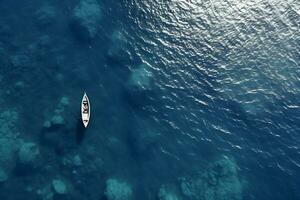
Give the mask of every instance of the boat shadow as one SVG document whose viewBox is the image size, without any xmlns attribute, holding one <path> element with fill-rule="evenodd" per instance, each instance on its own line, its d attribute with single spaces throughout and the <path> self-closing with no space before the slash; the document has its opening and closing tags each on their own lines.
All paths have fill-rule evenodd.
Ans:
<svg viewBox="0 0 300 200">
<path fill-rule="evenodd" d="M 82 121 L 81 117 L 80 116 L 80 112 L 77 118 L 76 131 L 75 129 L 76 135 L 76 141 L 77 145 L 80 145 L 82 142 L 85 136 L 85 133 L 86 129 L 83 124 Z"/>
</svg>

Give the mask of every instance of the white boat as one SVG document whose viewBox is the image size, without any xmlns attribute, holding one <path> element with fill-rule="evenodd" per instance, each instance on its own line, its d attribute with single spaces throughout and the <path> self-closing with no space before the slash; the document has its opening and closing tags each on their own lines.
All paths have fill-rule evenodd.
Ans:
<svg viewBox="0 0 300 200">
<path fill-rule="evenodd" d="M 85 92 L 82 99 L 81 108 L 81 115 L 83 124 L 85 127 L 85 129 L 88 125 L 90 118 L 90 103 L 87 95 L 86 94 Z"/>
</svg>

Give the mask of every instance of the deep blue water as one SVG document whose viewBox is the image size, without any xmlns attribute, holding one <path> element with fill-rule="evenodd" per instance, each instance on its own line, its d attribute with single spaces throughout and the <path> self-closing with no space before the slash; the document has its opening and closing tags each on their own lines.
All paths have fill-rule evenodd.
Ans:
<svg viewBox="0 0 300 200">
<path fill-rule="evenodd" d="M 300 3 L 296 0 L 255 0 L 247 1 L 233 0 L 199 1 L 177 0 L 159 1 L 155 0 L 131 1 L 86 0 L 78 1 L 43 0 L 15 1 L 0 0 L 0 199 L 83 199 L 100 200 L 150 199 L 173 200 L 181 199 L 248 200 L 295 200 L 300 199 L 300 40 Z M 87 129 L 83 128 L 80 119 L 80 102 L 85 91 L 91 101 L 91 120 Z M 189 180 L 191 193 L 185 192 L 183 180 Z M 61 193 L 56 187 L 57 179 L 63 184 Z M 165 187 L 169 197 L 162 195 Z"/>
</svg>

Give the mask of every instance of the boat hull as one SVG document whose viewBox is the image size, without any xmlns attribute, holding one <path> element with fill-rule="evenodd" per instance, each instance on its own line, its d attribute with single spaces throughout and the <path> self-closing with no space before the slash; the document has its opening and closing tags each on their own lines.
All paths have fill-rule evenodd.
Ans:
<svg viewBox="0 0 300 200">
<path fill-rule="evenodd" d="M 90 119 L 90 104 L 88 96 L 84 93 L 81 104 L 81 115 L 83 124 L 85 128 L 88 126 Z"/>
</svg>

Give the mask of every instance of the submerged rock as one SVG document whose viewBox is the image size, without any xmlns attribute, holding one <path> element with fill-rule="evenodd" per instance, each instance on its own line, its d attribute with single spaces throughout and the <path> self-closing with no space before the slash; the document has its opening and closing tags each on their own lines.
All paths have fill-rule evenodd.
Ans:
<svg viewBox="0 0 300 200">
<path fill-rule="evenodd" d="M 58 114 L 54 115 L 51 119 L 51 124 L 54 125 L 63 125 L 64 123 L 64 119 L 61 115 Z"/>
<path fill-rule="evenodd" d="M 73 164 L 76 166 L 81 166 L 82 165 L 82 161 L 79 155 L 75 155 L 73 158 Z"/>
<path fill-rule="evenodd" d="M 49 25 L 54 23 L 56 19 L 56 15 L 57 16 L 55 8 L 51 6 L 47 5 L 42 7 L 35 13 L 35 16 L 37 21 L 37 25 L 41 27 L 49 26 Z"/>
<path fill-rule="evenodd" d="M 51 122 L 47 120 L 46 120 L 43 125 L 44 128 L 50 128 L 51 126 Z"/>
<path fill-rule="evenodd" d="M 110 39 L 111 39 L 111 44 L 108 50 L 107 54 L 109 58 L 115 61 L 120 62 L 129 63 L 132 59 L 130 54 L 128 51 L 126 38 L 121 31 L 117 30 L 113 32 Z"/>
<path fill-rule="evenodd" d="M 25 142 L 27 143 L 23 143 L 19 151 L 18 155 L 19 161 L 23 164 L 34 164 L 37 160 L 38 157 L 40 153 L 38 146 L 34 143 L 30 142 Z"/>
<path fill-rule="evenodd" d="M 19 68 L 20 67 L 27 67 L 31 65 L 31 59 L 25 54 L 16 54 L 18 55 L 14 55 L 10 57 L 12 65 L 15 67 Z"/>
<path fill-rule="evenodd" d="M 34 54 L 36 58 L 41 59 L 47 57 L 49 54 L 49 50 L 52 49 L 52 45 L 53 43 L 52 38 L 48 35 L 43 35 L 37 38 L 36 37 L 36 42 L 33 43 L 29 45 L 28 50 L 29 51 L 30 51 L 33 56 Z"/>
<path fill-rule="evenodd" d="M 152 89 L 152 85 L 153 75 L 150 70 L 150 66 L 149 65 L 144 63 L 144 64 L 139 65 L 136 69 L 133 69 L 131 74 L 129 77 L 125 87 L 124 97 L 126 98 L 126 101 L 136 108 L 141 108 L 148 104 L 152 104 L 153 106 L 153 98 L 155 94 L 154 93 Z"/>
<path fill-rule="evenodd" d="M 13 138 L 0 138 L 0 152 L 1 154 L 0 163 L 3 163 L 4 165 L 9 164 L 10 166 L 13 162 L 14 164 L 14 155 L 17 150 L 17 148 Z"/>
<path fill-rule="evenodd" d="M 54 197 L 53 191 L 51 189 L 51 185 L 48 185 L 43 188 L 39 188 L 41 189 L 36 190 L 36 194 L 43 200 L 53 200 L 53 195 Z"/>
<path fill-rule="evenodd" d="M 6 171 L 1 168 L 0 169 L 0 183 L 4 182 L 8 179 L 8 175 Z"/>
<path fill-rule="evenodd" d="M 55 110 L 54 109 L 54 114 L 51 118 L 50 120 L 46 120 L 43 125 L 44 128 L 49 129 L 47 128 L 57 127 L 61 126 L 65 124 L 65 120 L 63 116 L 63 112 L 64 112 L 66 106 L 69 105 L 69 98 L 65 96 L 63 96 L 60 100 Z"/>
<path fill-rule="evenodd" d="M 242 185 L 238 177 L 237 170 L 237 166 L 235 162 L 231 159 L 224 156 L 219 160 L 211 164 L 205 172 L 198 178 L 193 179 L 189 179 L 185 178 L 181 179 L 181 189 L 183 194 L 187 197 L 191 199 L 200 200 L 242 200 Z"/>
<path fill-rule="evenodd" d="M 140 65 L 135 69 L 133 70 L 131 74 L 128 82 L 128 86 L 133 90 L 150 90 L 151 88 L 151 79 L 153 75 L 152 74 L 150 71 L 150 67 L 148 64 L 144 63 Z"/>
<path fill-rule="evenodd" d="M 160 189 L 158 195 L 159 200 L 180 200 L 183 199 L 179 197 L 175 188 L 175 187 L 163 185 Z"/>
<path fill-rule="evenodd" d="M 216 198 L 217 199 L 240 200 L 242 199 L 242 185 L 239 179 L 237 171 L 237 166 L 234 160 L 224 156 L 224 157 L 217 161 L 212 164 L 209 168 L 204 176 L 206 179 L 206 184 L 208 188 L 213 188 L 215 193 L 211 194 L 206 194 L 206 199 L 211 198 L 212 196 Z M 213 183 L 215 184 L 210 184 Z"/>
<path fill-rule="evenodd" d="M 77 167 L 75 168 L 82 166 L 83 162 L 82 164 L 82 160 L 81 157 L 77 154 L 75 155 L 66 155 L 62 160 L 62 164 L 70 168 L 72 168 Z"/>
<path fill-rule="evenodd" d="M 97 33 L 98 29 L 102 16 L 101 8 L 96 0 L 81 0 L 80 2 L 75 8 L 73 12 L 74 18 L 72 23 L 72 27 L 75 32 L 75 34 L 83 39 L 91 39 L 95 37 Z"/>
<path fill-rule="evenodd" d="M 128 200 L 132 199 L 133 194 L 131 186 L 127 183 L 123 181 L 116 179 L 108 179 L 106 182 L 106 186 L 105 195 L 108 200 Z"/>
<path fill-rule="evenodd" d="M 23 89 L 24 89 L 25 85 L 26 84 L 22 81 L 17 81 L 15 84 L 15 88 L 20 90 Z"/>
<path fill-rule="evenodd" d="M 203 182 L 202 183 L 201 179 L 194 179 L 190 180 L 187 178 L 182 178 L 181 181 L 181 188 L 182 192 L 185 196 L 190 198 L 191 199 L 200 200 L 202 197 L 203 196 L 202 193 L 204 189 L 202 186 Z"/>
<path fill-rule="evenodd" d="M 1 113 L 0 114 L 0 164 L 2 172 L 2 178 L 5 177 L 5 174 L 9 174 L 11 170 L 15 167 L 16 161 L 16 153 L 18 150 L 20 141 L 18 138 L 19 134 L 17 131 L 16 127 L 16 123 L 18 119 L 18 115 L 17 112 L 8 110 Z"/>
<path fill-rule="evenodd" d="M 59 107 L 63 107 L 69 105 L 69 98 L 65 96 L 64 96 L 60 99 L 59 106 Z"/>
<path fill-rule="evenodd" d="M 52 186 L 55 193 L 59 194 L 63 195 L 61 194 L 66 194 L 67 192 L 67 187 L 65 183 L 61 180 L 60 179 L 56 179 L 52 181 Z"/>
</svg>

